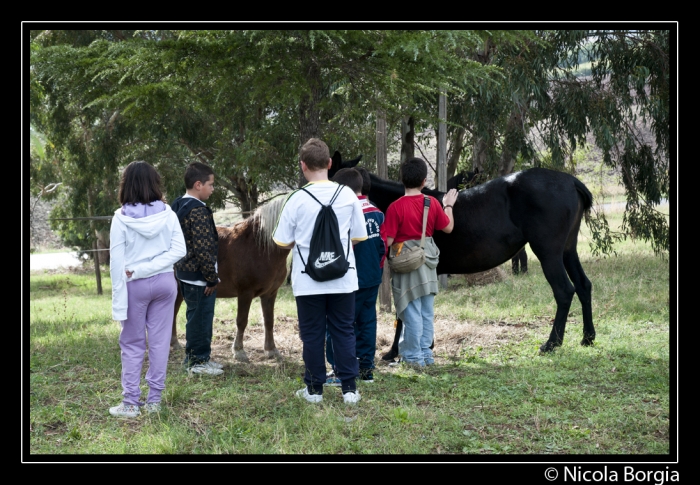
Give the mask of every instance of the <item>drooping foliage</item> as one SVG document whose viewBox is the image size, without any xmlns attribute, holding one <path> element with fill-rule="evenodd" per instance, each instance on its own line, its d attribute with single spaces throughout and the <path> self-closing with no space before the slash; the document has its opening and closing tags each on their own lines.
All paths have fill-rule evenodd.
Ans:
<svg viewBox="0 0 700 485">
<path fill-rule="evenodd" d="M 215 209 L 232 197 L 244 211 L 253 210 L 274 189 L 295 187 L 299 183 L 298 148 L 310 136 L 321 136 L 331 148 L 349 156 L 364 154 L 363 164 L 373 169 L 376 111 L 385 112 L 390 141 L 400 140 L 400 121 L 412 115 L 417 134 L 432 133 L 437 125 L 437 94 L 448 94 L 448 177 L 458 169 L 478 167 L 488 178 L 532 165 L 571 171 L 575 149 L 585 145 L 597 145 L 607 165 L 620 171 L 628 194 L 627 231 L 651 241 L 659 252 L 668 248 L 668 221 L 653 208 L 663 198 L 670 198 L 669 175 L 670 31 L 608 31 L 298 30 L 64 31 L 30 31 L 30 122 L 45 138 L 43 158 L 31 157 L 32 186 L 64 181 L 64 213 L 70 215 L 107 214 L 115 209 L 119 170 L 133 159 L 148 160 L 162 173 L 170 200 L 185 191 L 182 176 L 186 164 L 199 159 L 213 166 L 219 188 L 210 202 Z M 610 236 L 604 218 L 597 220 L 601 241 Z"/>
</svg>

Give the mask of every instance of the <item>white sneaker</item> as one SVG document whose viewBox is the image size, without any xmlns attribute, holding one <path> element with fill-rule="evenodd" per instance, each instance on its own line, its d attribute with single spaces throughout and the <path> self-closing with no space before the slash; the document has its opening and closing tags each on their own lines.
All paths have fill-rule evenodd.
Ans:
<svg viewBox="0 0 700 485">
<path fill-rule="evenodd" d="M 140 411 L 138 406 L 134 405 L 126 405 L 122 402 L 120 405 L 110 408 L 109 411 L 111 415 L 119 417 L 130 417 L 128 418 L 136 417 L 140 415 Z"/>
<path fill-rule="evenodd" d="M 157 413 L 161 412 L 161 404 L 159 403 L 149 403 L 145 404 L 144 409 L 147 413 Z"/>
<path fill-rule="evenodd" d="M 307 387 L 303 387 L 305 388 L 296 391 L 296 396 L 304 398 L 306 400 L 311 403 L 318 403 L 322 401 L 323 397 L 321 394 L 309 394 L 308 391 Z"/>
<path fill-rule="evenodd" d="M 205 364 L 197 364 L 187 369 L 189 373 L 190 372 L 195 374 L 218 375 L 223 374 L 223 370 L 213 367 L 207 363 Z"/>
<path fill-rule="evenodd" d="M 343 394 L 343 399 L 345 404 L 354 405 L 358 403 L 361 399 L 360 393 L 357 390 L 355 391 L 348 392 Z"/>
<path fill-rule="evenodd" d="M 210 360 L 206 363 L 209 365 L 217 369 L 223 369 L 224 367 L 223 365 L 219 363 L 212 360 Z"/>
</svg>

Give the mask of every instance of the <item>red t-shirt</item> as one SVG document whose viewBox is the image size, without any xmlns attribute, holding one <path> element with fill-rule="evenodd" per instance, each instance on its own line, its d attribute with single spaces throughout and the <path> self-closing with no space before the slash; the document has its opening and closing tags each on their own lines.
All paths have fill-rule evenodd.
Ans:
<svg viewBox="0 0 700 485">
<path fill-rule="evenodd" d="M 403 196 L 391 204 L 387 210 L 384 224 L 382 228 L 386 237 L 394 237 L 393 243 L 399 243 L 408 240 L 416 240 L 421 238 L 424 202 L 424 194 L 410 196 Z M 435 230 L 443 230 L 450 222 L 441 205 L 434 197 L 428 196 L 431 200 L 426 227 L 426 237 L 431 237 Z"/>
</svg>

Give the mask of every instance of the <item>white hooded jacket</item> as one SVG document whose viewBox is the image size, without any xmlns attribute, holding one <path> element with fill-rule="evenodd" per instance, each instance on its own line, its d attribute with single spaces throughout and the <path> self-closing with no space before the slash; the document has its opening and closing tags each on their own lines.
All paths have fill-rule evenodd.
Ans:
<svg viewBox="0 0 700 485">
<path fill-rule="evenodd" d="M 173 264 L 186 255 L 186 245 L 178 218 L 168 205 L 158 201 L 153 204 L 163 204 L 161 211 L 144 217 L 135 218 L 122 214 L 122 208 L 116 210 L 111 222 L 110 237 L 110 272 L 112 283 L 112 319 L 120 321 L 127 320 L 128 299 L 127 282 L 173 271 Z M 133 272 L 131 278 L 127 278 L 126 270 Z"/>
</svg>

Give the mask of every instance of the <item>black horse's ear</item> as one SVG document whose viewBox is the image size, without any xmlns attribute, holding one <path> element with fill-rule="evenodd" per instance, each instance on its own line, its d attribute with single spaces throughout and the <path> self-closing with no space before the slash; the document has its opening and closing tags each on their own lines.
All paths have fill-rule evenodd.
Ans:
<svg viewBox="0 0 700 485">
<path fill-rule="evenodd" d="M 340 166 L 342 159 L 340 152 L 336 150 L 333 155 L 332 158 L 334 167 L 337 163 L 338 166 Z"/>
<path fill-rule="evenodd" d="M 342 162 L 342 168 L 352 168 L 356 166 L 361 160 L 363 155 L 361 155 L 356 158 L 351 160 L 347 160 Z"/>
<path fill-rule="evenodd" d="M 340 152 L 336 150 L 331 158 L 332 158 L 332 163 L 328 175 L 330 179 L 341 167 L 342 160 Z"/>
</svg>

